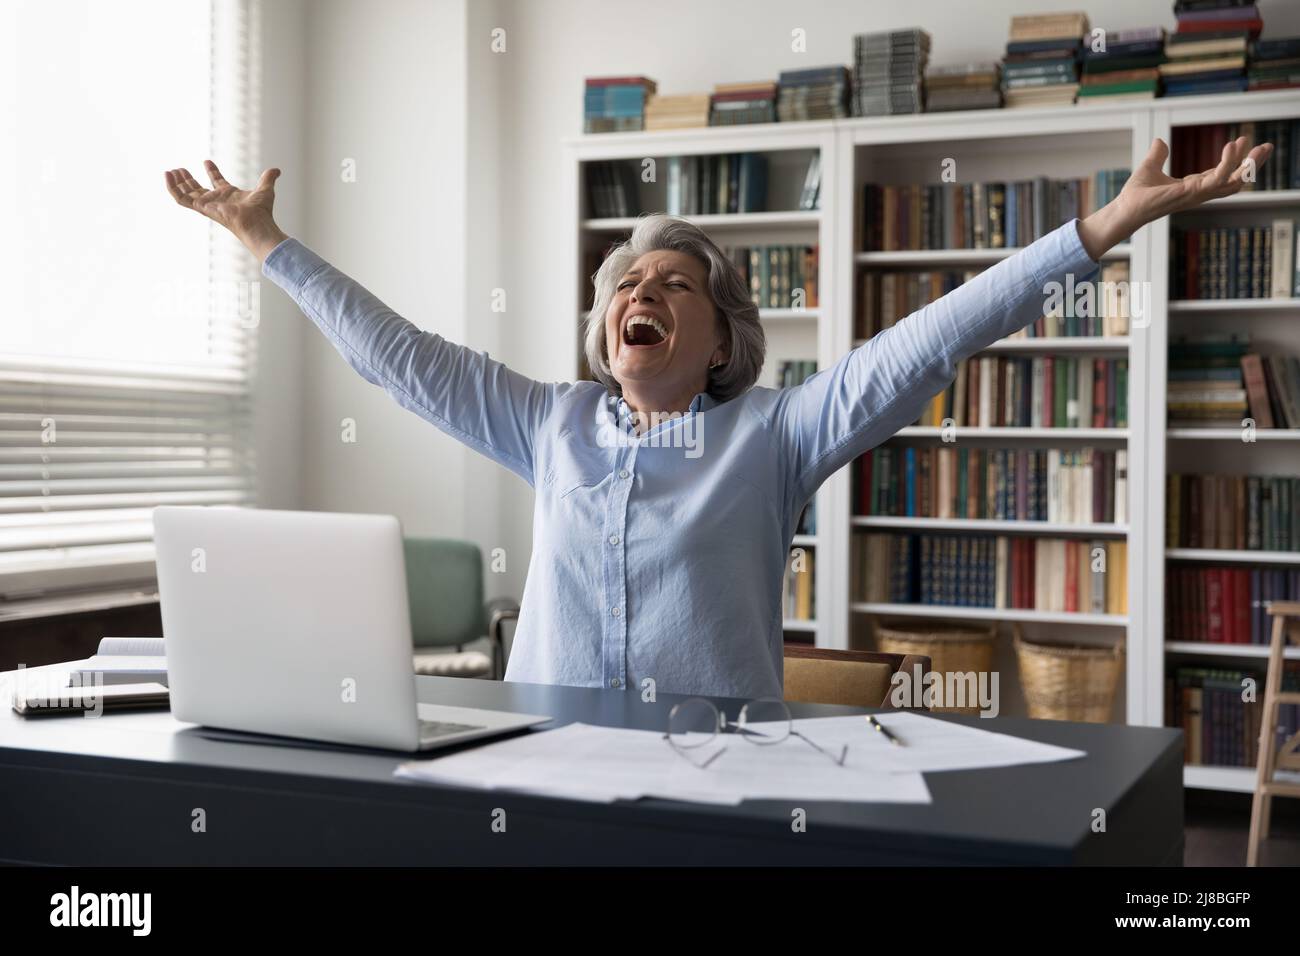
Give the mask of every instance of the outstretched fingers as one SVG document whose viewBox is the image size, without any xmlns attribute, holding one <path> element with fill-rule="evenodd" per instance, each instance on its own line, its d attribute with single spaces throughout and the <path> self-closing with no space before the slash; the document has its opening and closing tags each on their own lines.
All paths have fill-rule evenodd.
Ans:
<svg viewBox="0 0 1300 956">
<path fill-rule="evenodd" d="M 220 189 L 221 188 L 230 187 L 230 185 L 219 170 L 215 163 L 210 160 L 205 160 L 204 164 L 214 188 Z"/>
</svg>

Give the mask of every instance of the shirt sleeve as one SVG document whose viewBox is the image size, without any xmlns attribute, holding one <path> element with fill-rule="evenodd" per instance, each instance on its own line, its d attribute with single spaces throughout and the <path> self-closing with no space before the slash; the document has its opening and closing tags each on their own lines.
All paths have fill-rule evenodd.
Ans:
<svg viewBox="0 0 1300 956">
<path fill-rule="evenodd" d="M 391 310 L 368 290 L 292 237 L 279 243 L 263 262 L 262 273 L 287 292 L 362 378 L 383 388 L 395 401 L 454 438 L 511 470 L 533 486 L 535 434 L 550 412 L 561 384 L 536 382 L 489 358 L 486 352 L 477 352 L 419 328 Z"/>
<path fill-rule="evenodd" d="M 796 501 L 806 501 L 833 472 L 917 419 L 927 403 L 955 380 L 958 363 L 1042 316 L 1047 284 L 1073 274 L 1075 284 L 1091 279 L 1099 266 L 1084 250 L 1075 218 L 854 349 L 832 367 L 810 376 L 802 385 L 783 390 L 773 425 L 790 459 L 794 480 L 790 486 Z"/>
</svg>

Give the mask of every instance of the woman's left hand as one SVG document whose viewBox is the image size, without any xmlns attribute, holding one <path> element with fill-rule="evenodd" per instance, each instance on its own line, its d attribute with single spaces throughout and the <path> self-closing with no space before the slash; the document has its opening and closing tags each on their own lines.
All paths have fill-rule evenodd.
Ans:
<svg viewBox="0 0 1300 956">
<path fill-rule="evenodd" d="M 1272 143 L 1263 143 L 1251 149 L 1245 136 L 1225 144 L 1220 163 L 1214 168 L 1178 179 L 1166 175 L 1162 170 L 1170 149 L 1162 139 L 1155 139 L 1146 157 L 1129 178 L 1119 195 L 1107 205 L 1080 222 L 1079 233 L 1087 254 L 1095 260 L 1148 222 L 1179 211 L 1195 207 L 1209 200 L 1234 194 L 1241 189 L 1248 169 L 1254 174 L 1272 152 Z"/>
</svg>

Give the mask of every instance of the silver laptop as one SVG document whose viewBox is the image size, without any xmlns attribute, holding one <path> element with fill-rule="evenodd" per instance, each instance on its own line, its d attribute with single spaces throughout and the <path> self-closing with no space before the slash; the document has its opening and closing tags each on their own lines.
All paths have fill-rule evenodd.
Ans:
<svg viewBox="0 0 1300 956">
<path fill-rule="evenodd" d="M 550 720 L 544 716 L 417 703 L 402 531 L 395 516 L 267 510 L 228 506 L 158 506 L 153 511 L 157 572 L 172 714 L 179 720 L 226 729 L 405 751 L 428 750 L 517 730 Z"/>
</svg>

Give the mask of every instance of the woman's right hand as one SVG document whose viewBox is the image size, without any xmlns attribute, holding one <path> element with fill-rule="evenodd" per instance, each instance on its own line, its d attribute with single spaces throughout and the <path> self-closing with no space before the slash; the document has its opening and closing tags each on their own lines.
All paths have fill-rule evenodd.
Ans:
<svg viewBox="0 0 1300 956">
<path fill-rule="evenodd" d="M 280 173 L 279 168 L 270 168 L 264 171 L 254 190 L 239 190 L 226 181 L 214 163 L 205 160 L 205 167 L 213 185 L 211 189 L 203 188 L 185 168 L 166 171 L 165 179 L 168 190 L 178 204 L 193 210 L 227 228 L 261 261 L 286 237 L 273 220 L 274 184 Z"/>
</svg>

